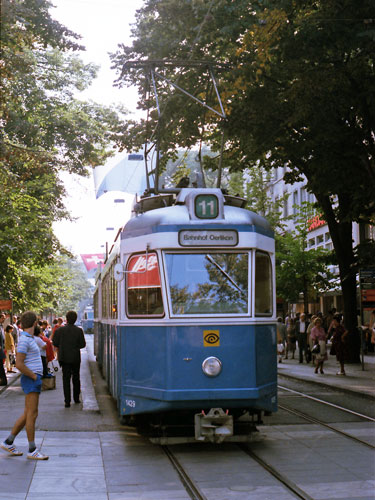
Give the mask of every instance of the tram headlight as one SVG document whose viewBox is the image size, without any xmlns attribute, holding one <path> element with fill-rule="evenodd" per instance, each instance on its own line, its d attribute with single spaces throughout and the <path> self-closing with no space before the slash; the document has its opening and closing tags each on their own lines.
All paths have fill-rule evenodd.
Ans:
<svg viewBox="0 0 375 500">
<path fill-rule="evenodd" d="M 219 375 L 222 369 L 222 364 L 220 360 L 218 358 L 214 357 L 208 357 L 203 361 L 202 365 L 202 369 L 205 375 L 209 377 L 214 377 Z"/>
</svg>

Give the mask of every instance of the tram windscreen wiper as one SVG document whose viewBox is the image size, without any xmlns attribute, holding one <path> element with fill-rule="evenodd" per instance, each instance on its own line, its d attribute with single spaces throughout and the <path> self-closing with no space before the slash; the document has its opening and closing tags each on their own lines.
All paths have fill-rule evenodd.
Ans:
<svg viewBox="0 0 375 500">
<path fill-rule="evenodd" d="M 221 266 L 213 259 L 211 255 L 207 254 L 206 253 L 205 257 L 208 261 L 216 267 L 230 282 L 242 295 L 246 296 L 246 294 L 244 292 L 235 282 Z"/>
</svg>

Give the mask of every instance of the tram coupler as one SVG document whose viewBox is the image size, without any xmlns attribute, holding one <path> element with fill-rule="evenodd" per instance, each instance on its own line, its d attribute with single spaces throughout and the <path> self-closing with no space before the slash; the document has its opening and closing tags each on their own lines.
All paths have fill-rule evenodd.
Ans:
<svg viewBox="0 0 375 500">
<path fill-rule="evenodd" d="M 194 418 L 195 428 L 195 439 L 198 441 L 209 441 L 213 443 L 221 443 L 228 437 L 233 436 L 233 416 L 229 415 L 220 408 L 213 408 L 206 414 L 203 412 L 196 414 Z"/>
</svg>

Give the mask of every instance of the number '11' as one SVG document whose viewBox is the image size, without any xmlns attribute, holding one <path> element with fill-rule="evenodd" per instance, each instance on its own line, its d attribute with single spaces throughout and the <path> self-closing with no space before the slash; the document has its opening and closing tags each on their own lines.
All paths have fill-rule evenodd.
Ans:
<svg viewBox="0 0 375 500">
<path fill-rule="evenodd" d="M 215 204 L 214 200 L 213 200 L 209 202 L 203 200 L 197 204 L 200 206 L 202 211 L 202 215 L 209 215 L 213 216 L 215 213 Z M 207 209 L 209 209 L 210 210 L 206 212 Z"/>
</svg>

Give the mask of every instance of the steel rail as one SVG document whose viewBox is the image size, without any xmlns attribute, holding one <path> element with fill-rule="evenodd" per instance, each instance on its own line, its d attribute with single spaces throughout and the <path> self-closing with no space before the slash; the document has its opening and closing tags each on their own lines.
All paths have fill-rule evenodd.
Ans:
<svg viewBox="0 0 375 500">
<path fill-rule="evenodd" d="M 184 486 L 188 494 L 192 500 L 207 500 L 207 497 L 203 495 L 180 463 L 169 447 L 165 445 L 161 445 L 162 449 L 170 461 L 172 465 L 178 474 L 182 483 Z"/>
<path fill-rule="evenodd" d="M 325 427 L 332 431 L 337 433 L 356 442 L 364 445 L 372 449 L 375 449 L 375 446 L 346 432 L 336 428 L 331 425 L 324 422 L 314 417 L 308 415 L 301 411 L 289 408 L 279 404 L 278 407 L 290 413 L 300 417 L 306 420 L 311 422 Z"/>
<path fill-rule="evenodd" d="M 238 444 L 239 448 L 245 453 L 253 459 L 266 470 L 274 477 L 285 486 L 295 495 L 302 500 L 312 500 L 314 499 L 301 489 L 292 481 L 275 469 L 274 467 L 264 460 L 250 449 L 249 450 L 248 445 L 242 444 Z"/>
<path fill-rule="evenodd" d="M 340 406 L 318 398 L 313 397 L 301 392 L 297 391 L 278 385 L 278 388 L 304 397 L 305 398 L 321 403 L 351 414 L 370 421 L 375 422 L 375 419 L 373 418 L 359 413 Z"/>
</svg>

